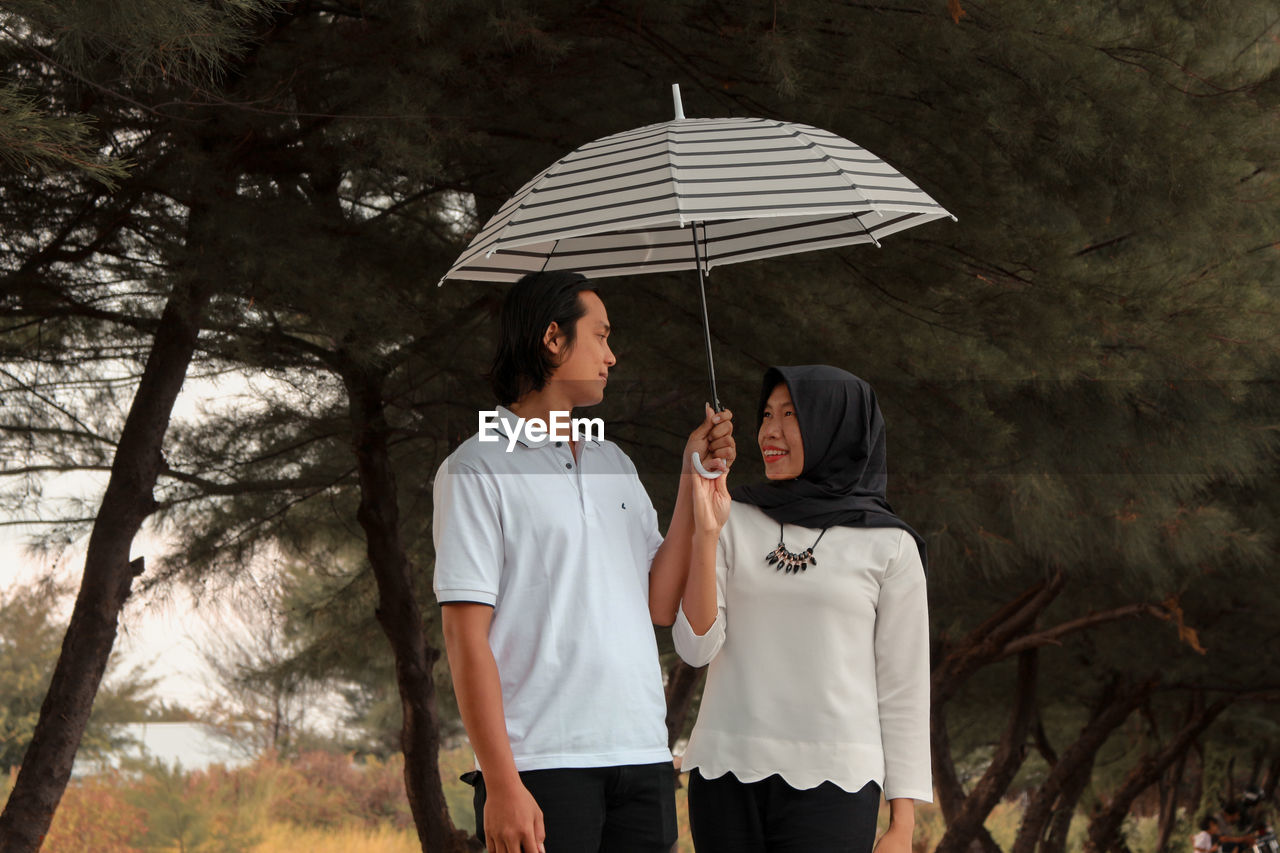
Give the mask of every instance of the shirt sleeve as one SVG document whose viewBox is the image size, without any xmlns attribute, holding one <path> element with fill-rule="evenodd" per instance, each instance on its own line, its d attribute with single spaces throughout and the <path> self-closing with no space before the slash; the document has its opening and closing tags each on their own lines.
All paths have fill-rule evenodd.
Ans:
<svg viewBox="0 0 1280 853">
<path fill-rule="evenodd" d="M 1206 831 L 1201 831 L 1194 837 L 1193 844 L 1194 850 L 1207 852 L 1212 849 L 1212 838 L 1210 833 Z"/>
<path fill-rule="evenodd" d="M 437 472 L 433 488 L 433 536 L 435 552 L 434 590 L 439 603 L 471 602 L 496 605 L 504 559 L 503 535 L 499 500 L 490 477 L 462 463 L 447 458 Z"/>
<path fill-rule="evenodd" d="M 617 449 L 631 473 L 634 483 L 637 505 L 640 509 L 639 520 L 642 526 L 647 550 L 647 565 L 651 567 L 655 556 L 663 542 L 664 538 L 660 530 L 656 511 L 631 459 L 619 449 Z"/>
<path fill-rule="evenodd" d="M 716 557 L 717 614 L 713 623 L 704 635 L 697 635 L 688 621 L 681 604 L 672 628 L 672 635 L 676 651 L 685 662 L 694 667 L 706 666 L 718 653 L 725 642 L 727 621 L 725 588 L 727 580 L 727 562 L 725 554 L 725 533 L 723 530 L 717 542 Z"/>
<path fill-rule="evenodd" d="M 883 576 L 876 609 L 875 635 L 876 683 L 885 772 L 884 793 L 886 799 L 910 798 L 932 802 L 929 719 L 930 711 L 929 636 L 927 594 L 924 572 L 915 540 L 903 530 L 898 552 Z"/>
</svg>

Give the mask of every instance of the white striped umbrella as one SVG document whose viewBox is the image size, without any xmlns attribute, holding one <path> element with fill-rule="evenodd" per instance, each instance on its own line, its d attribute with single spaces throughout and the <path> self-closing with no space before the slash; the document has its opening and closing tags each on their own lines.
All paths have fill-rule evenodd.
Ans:
<svg viewBox="0 0 1280 853">
<path fill-rule="evenodd" d="M 716 266 L 824 248 L 878 242 L 889 235 L 951 214 L 902 174 L 869 151 L 836 134 L 807 125 L 760 118 L 686 119 L 683 114 L 678 86 L 673 86 L 676 119 L 600 138 L 569 153 L 524 185 L 485 225 L 442 279 L 512 282 L 535 271 L 574 270 L 588 278 L 698 269 L 712 398 L 718 410 L 702 275 Z"/>
</svg>

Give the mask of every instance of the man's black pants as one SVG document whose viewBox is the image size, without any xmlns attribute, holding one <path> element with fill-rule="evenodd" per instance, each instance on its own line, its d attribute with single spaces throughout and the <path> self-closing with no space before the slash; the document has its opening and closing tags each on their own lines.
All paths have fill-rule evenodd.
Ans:
<svg viewBox="0 0 1280 853">
<path fill-rule="evenodd" d="M 653 764 L 523 771 L 519 776 L 543 812 L 547 853 L 668 853 L 677 838 L 674 792 L 674 771 L 671 761 Z M 485 790 L 482 775 L 476 773 L 474 799 L 477 833 L 483 841 Z"/>
</svg>

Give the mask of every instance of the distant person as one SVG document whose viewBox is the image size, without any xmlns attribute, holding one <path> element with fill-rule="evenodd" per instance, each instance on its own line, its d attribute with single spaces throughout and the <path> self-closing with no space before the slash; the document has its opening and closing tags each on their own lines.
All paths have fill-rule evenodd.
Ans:
<svg viewBox="0 0 1280 853">
<path fill-rule="evenodd" d="M 435 593 L 442 607 L 443 633 L 458 706 L 479 766 L 472 781 L 478 833 L 490 850 L 502 853 L 667 852 L 676 839 L 674 775 L 667 737 L 663 683 L 653 625 L 672 623 L 687 574 L 692 526 L 691 495 L 681 486 L 667 539 L 660 534 L 655 511 L 628 455 L 610 440 L 559 441 L 522 430 L 524 423 L 600 403 L 615 359 L 609 343 L 611 327 L 604 303 L 583 276 L 553 271 L 526 276 L 511 289 L 503 303 L 498 351 L 491 373 L 503 441 L 467 440 L 441 465 L 434 483 Z M 684 453 L 685 479 L 692 450 L 724 470 L 735 456 L 730 412 L 712 413 L 708 407 L 704 421 L 690 436 Z"/>
<path fill-rule="evenodd" d="M 681 767 L 690 771 L 688 814 L 697 853 L 871 853 L 882 789 L 890 805 L 890 824 L 877 846 L 878 853 L 910 853 L 916 800 L 932 801 L 929 729 L 929 631 L 922 540 L 888 505 L 884 422 L 871 386 L 837 367 L 771 367 L 765 374 L 757 415 L 758 441 L 768 481 L 728 491 L 725 480 L 693 479 L 695 529 L 689 577 L 673 633 L 677 651 L 690 665 L 710 665 L 699 713 Z"/>
<path fill-rule="evenodd" d="M 1200 820 L 1199 831 L 1194 836 L 1192 841 L 1194 853 L 1214 853 L 1219 850 L 1219 844 L 1218 837 L 1220 829 L 1217 819 L 1211 815 L 1206 815 Z"/>
<path fill-rule="evenodd" d="M 1219 824 L 1221 833 L 1218 838 L 1220 846 L 1220 853 L 1247 853 L 1253 846 L 1257 838 L 1257 834 L 1248 832 L 1241 825 L 1242 816 L 1239 804 L 1232 802 L 1224 806 Z"/>
</svg>

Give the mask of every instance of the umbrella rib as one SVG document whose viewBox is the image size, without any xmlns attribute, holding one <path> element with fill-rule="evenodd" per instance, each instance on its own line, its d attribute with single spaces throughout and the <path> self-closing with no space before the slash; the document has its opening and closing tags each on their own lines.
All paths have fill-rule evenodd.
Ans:
<svg viewBox="0 0 1280 853">
<path fill-rule="evenodd" d="M 672 148 L 671 149 L 672 142 L 671 138 L 673 129 L 670 123 L 666 126 L 666 143 L 664 148 L 664 152 L 666 159 L 669 178 L 674 185 L 678 181 Z M 674 204 L 676 216 L 680 226 L 684 226 L 685 222 L 680 197 L 676 195 Z M 695 234 L 695 256 L 696 254 L 696 232 Z"/>
<path fill-rule="evenodd" d="M 540 271 L 545 272 L 548 264 L 555 255 L 557 249 L 560 242 L 558 237 L 554 242 L 552 248 L 547 252 Z"/>
<path fill-rule="evenodd" d="M 792 133 L 798 138 L 802 137 L 814 147 L 828 165 L 835 170 L 837 175 L 842 178 L 850 186 L 851 190 L 870 204 L 873 210 L 883 218 L 883 215 L 874 203 L 870 202 L 857 185 L 822 147 L 819 143 L 800 130 L 796 130 Z M 858 223 L 866 232 L 866 228 L 859 218 Z M 880 244 L 872 237 L 872 238 L 878 248 Z"/>
</svg>

